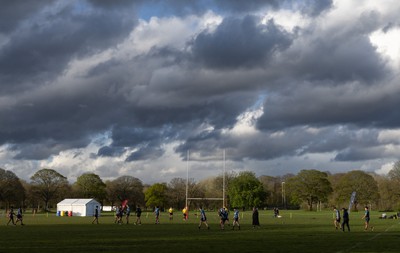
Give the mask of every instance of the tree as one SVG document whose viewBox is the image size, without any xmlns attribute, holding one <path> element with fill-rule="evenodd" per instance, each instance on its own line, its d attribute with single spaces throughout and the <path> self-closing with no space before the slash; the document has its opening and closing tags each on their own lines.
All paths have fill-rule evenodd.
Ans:
<svg viewBox="0 0 400 253">
<path fill-rule="evenodd" d="M 264 204 L 271 206 L 276 206 L 283 205 L 282 194 L 282 184 L 283 180 L 279 177 L 275 177 L 263 175 L 258 178 L 259 180 L 262 184 L 265 192 L 266 192 L 267 196 L 267 200 Z"/>
<path fill-rule="evenodd" d="M 313 204 L 320 202 L 327 201 L 328 197 L 333 191 L 330 182 L 329 182 L 327 173 L 316 170 L 302 170 L 294 177 L 289 179 L 287 183 L 287 189 L 289 194 L 291 195 L 292 201 L 299 204 L 302 202 L 306 202 L 310 211 L 314 210 L 313 209 Z"/>
<path fill-rule="evenodd" d="M 185 207 L 186 193 L 186 179 L 180 178 L 173 178 L 168 185 L 168 198 L 170 206 L 173 206 L 179 208 L 177 209 L 181 209 Z M 188 188 L 194 187 L 193 186 L 194 182 L 195 181 L 191 180 L 188 183 Z"/>
<path fill-rule="evenodd" d="M 39 197 L 43 201 L 45 205 L 45 211 L 49 210 L 49 202 L 57 198 L 68 185 L 67 178 L 62 175 L 56 171 L 51 169 L 41 169 L 34 174 L 31 178 L 32 189 L 33 193 Z"/>
<path fill-rule="evenodd" d="M 397 209 L 399 206 L 399 194 L 396 189 L 398 189 L 398 184 L 389 178 L 384 176 L 374 175 L 374 178 L 378 185 L 379 193 L 379 209 L 383 211 L 391 211 Z"/>
<path fill-rule="evenodd" d="M 389 171 L 388 176 L 390 179 L 395 181 L 400 182 L 400 161 L 397 161 L 393 166 L 393 168 Z"/>
<path fill-rule="evenodd" d="M 258 180 L 253 172 L 246 171 L 241 173 L 231 181 L 229 186 L 228 191 L 230 198 L 230 202 L 231 206 L 238 207 L 249 207 L 258 206 L 264 201 L 266 197 L 266 193 L 263 188 L 263 186 L 259 180 Z"/>
<path fill-rule="evenodd" d="M 357 210 L 358 204 L 368 205 L 366 204 L 376 203 L 379 197 L 378 191 L 378 187 L 377 183 L 372 176 L 364 172 L 359 170 L 354 170 L 356 171 L 351 171 L 345 174 L 335 188 L 335 191 L 337 195 L 337 201 L 340 203 L 348 202 L 353 191 L 357 192 L 356 193 L 356 201 L 354 204 L 354 209 Z"/>
<path fill-rule="evenodd" d="M 132 176 L 121 176 L 114 180 L 106 182 L 106 187 L 107 197 L 113 206 L 116 201 L 122 201 L 126 199 L 128 200 L 128 203 L 132 203 L 134 206 L 138 204 L 144 204 L 144 200 L 143 185 L 142 181 Z"/>
<path fill-rule="evenodd" d="M 12 204 L 16 204 L 20 205 L 23 200 L 25 196 L 25 191 L 19 179 L 12 171 L 8 171 L 0 168 L 0 201 L 6 202 L 9 207 Z"/>
<path fill-rule="evenodd" d="M 164 183 L 156 183 L 148 188 L 145 192 L 145 196 L 146 206 L 148 207 L 153 206 L 157 206 L 164 207 L 167 201 L 167 185 Z"/>
<path fill-rule="evenodd" d="M 75 182 L 76 191 L 78 192 L 79 196 L 87 198 L 94 198 L 98 200 L 102 203 L 106 195 L 106 191 L 105 190 L 106 186 L 99 176 L 93 173 L 85 173 L 78 177 L 76 183 Z"/>
<path fill-rule="evenodd" d="M 386 180 L 377 180 L 380 194 L 380 204 L 384 206 L 380 207 L 384 210 L 389 210 L 395 208 L 399 209 L 400 205 L 398 204 L 400 197 L 400 161 L 396 161 L 398 162 L 395 162 L 391 170 L 389 171 L 388 176 Z M 386 205 L 382 204 L 386 203 Z M 397 205 L 393 205 L 396 203 Z"/>
</svg>

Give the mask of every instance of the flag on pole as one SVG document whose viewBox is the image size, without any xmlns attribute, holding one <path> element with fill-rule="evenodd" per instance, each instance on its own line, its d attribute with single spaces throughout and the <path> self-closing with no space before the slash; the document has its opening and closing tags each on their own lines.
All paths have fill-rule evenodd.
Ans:
<svg viewBox="0 0 400 253">
<path fill-rule="evenodd" d="M 128 202 L 128 200 L 126 199 L 121 202 L 121 204 L 123 210 L 126 206 Z"/>
<path fill-rule="evenodd" d="M 356 192 L 354 192 L 356 191 L 352 192 L 349 205 L 348 212 L 350 213 L 351 208 L 354 203 L 356 199 Z"/>
</svg>

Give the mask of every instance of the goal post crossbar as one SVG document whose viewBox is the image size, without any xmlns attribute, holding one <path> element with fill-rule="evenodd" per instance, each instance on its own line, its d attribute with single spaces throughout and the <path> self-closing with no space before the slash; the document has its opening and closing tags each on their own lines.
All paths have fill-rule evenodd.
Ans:
<svg viewBox="0 0 400 253">
<path fill-rule="evenodd" d="M 224 200 L 224 198 L 186 198 L 189 200 Z"/>
</svg>

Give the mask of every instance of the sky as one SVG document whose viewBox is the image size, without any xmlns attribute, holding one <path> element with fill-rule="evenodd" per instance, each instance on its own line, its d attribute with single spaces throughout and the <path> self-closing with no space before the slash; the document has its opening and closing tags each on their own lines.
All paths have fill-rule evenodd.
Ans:
<svg viewBox="0 0 400 253">
<path fill-rule="evenodd" d="M 265 175 L 276 176 L 298 172 L 303 169 L 314 169 L 336 173 L 358 170 L 386 175 L 400 155 L 400 2 L 396 0 L 202 0 L 195 1 L 175 0 L 73 0 L 69 1 L 45 0 L 2 0 L 0 11 L 0 168 L 12 171 L 21 179 L 28 180 L 38 169 L 51 168 L 65 176 L 72 182 L 83 173 L 96 173 L 104 180 L 111 180 L 123 175 L 130 175 L 141 179 L 144 183 L 169 182 L 172 178 L 188 176 L 197 180 L 220 175 L 224 170 L 228 172 L 252 171 L 258 176 Z"/>
</svg>

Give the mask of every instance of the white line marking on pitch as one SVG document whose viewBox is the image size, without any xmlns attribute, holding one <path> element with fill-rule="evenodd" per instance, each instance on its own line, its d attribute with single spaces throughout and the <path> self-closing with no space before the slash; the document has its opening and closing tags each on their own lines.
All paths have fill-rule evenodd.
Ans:
<svg viewBox="0 0 400 253">
<path fill-rule="evenodd" d="M 349 248 L 343 251 L 339 251 L 335 253 L 340 253 L 349 252 L 354 249 L 368 241 L 371 241 L 377 238 L 382 235 L 382 234 L 387 232 L 392 228 L 397 225 L 400 224 L 400 223 L 396 223 L 398 224 L 394 224 L 389 227 L 382 232 L 381 232 L 370 238 L 364 241 L 356 243 L 356 244 Z"/>
</svg>

